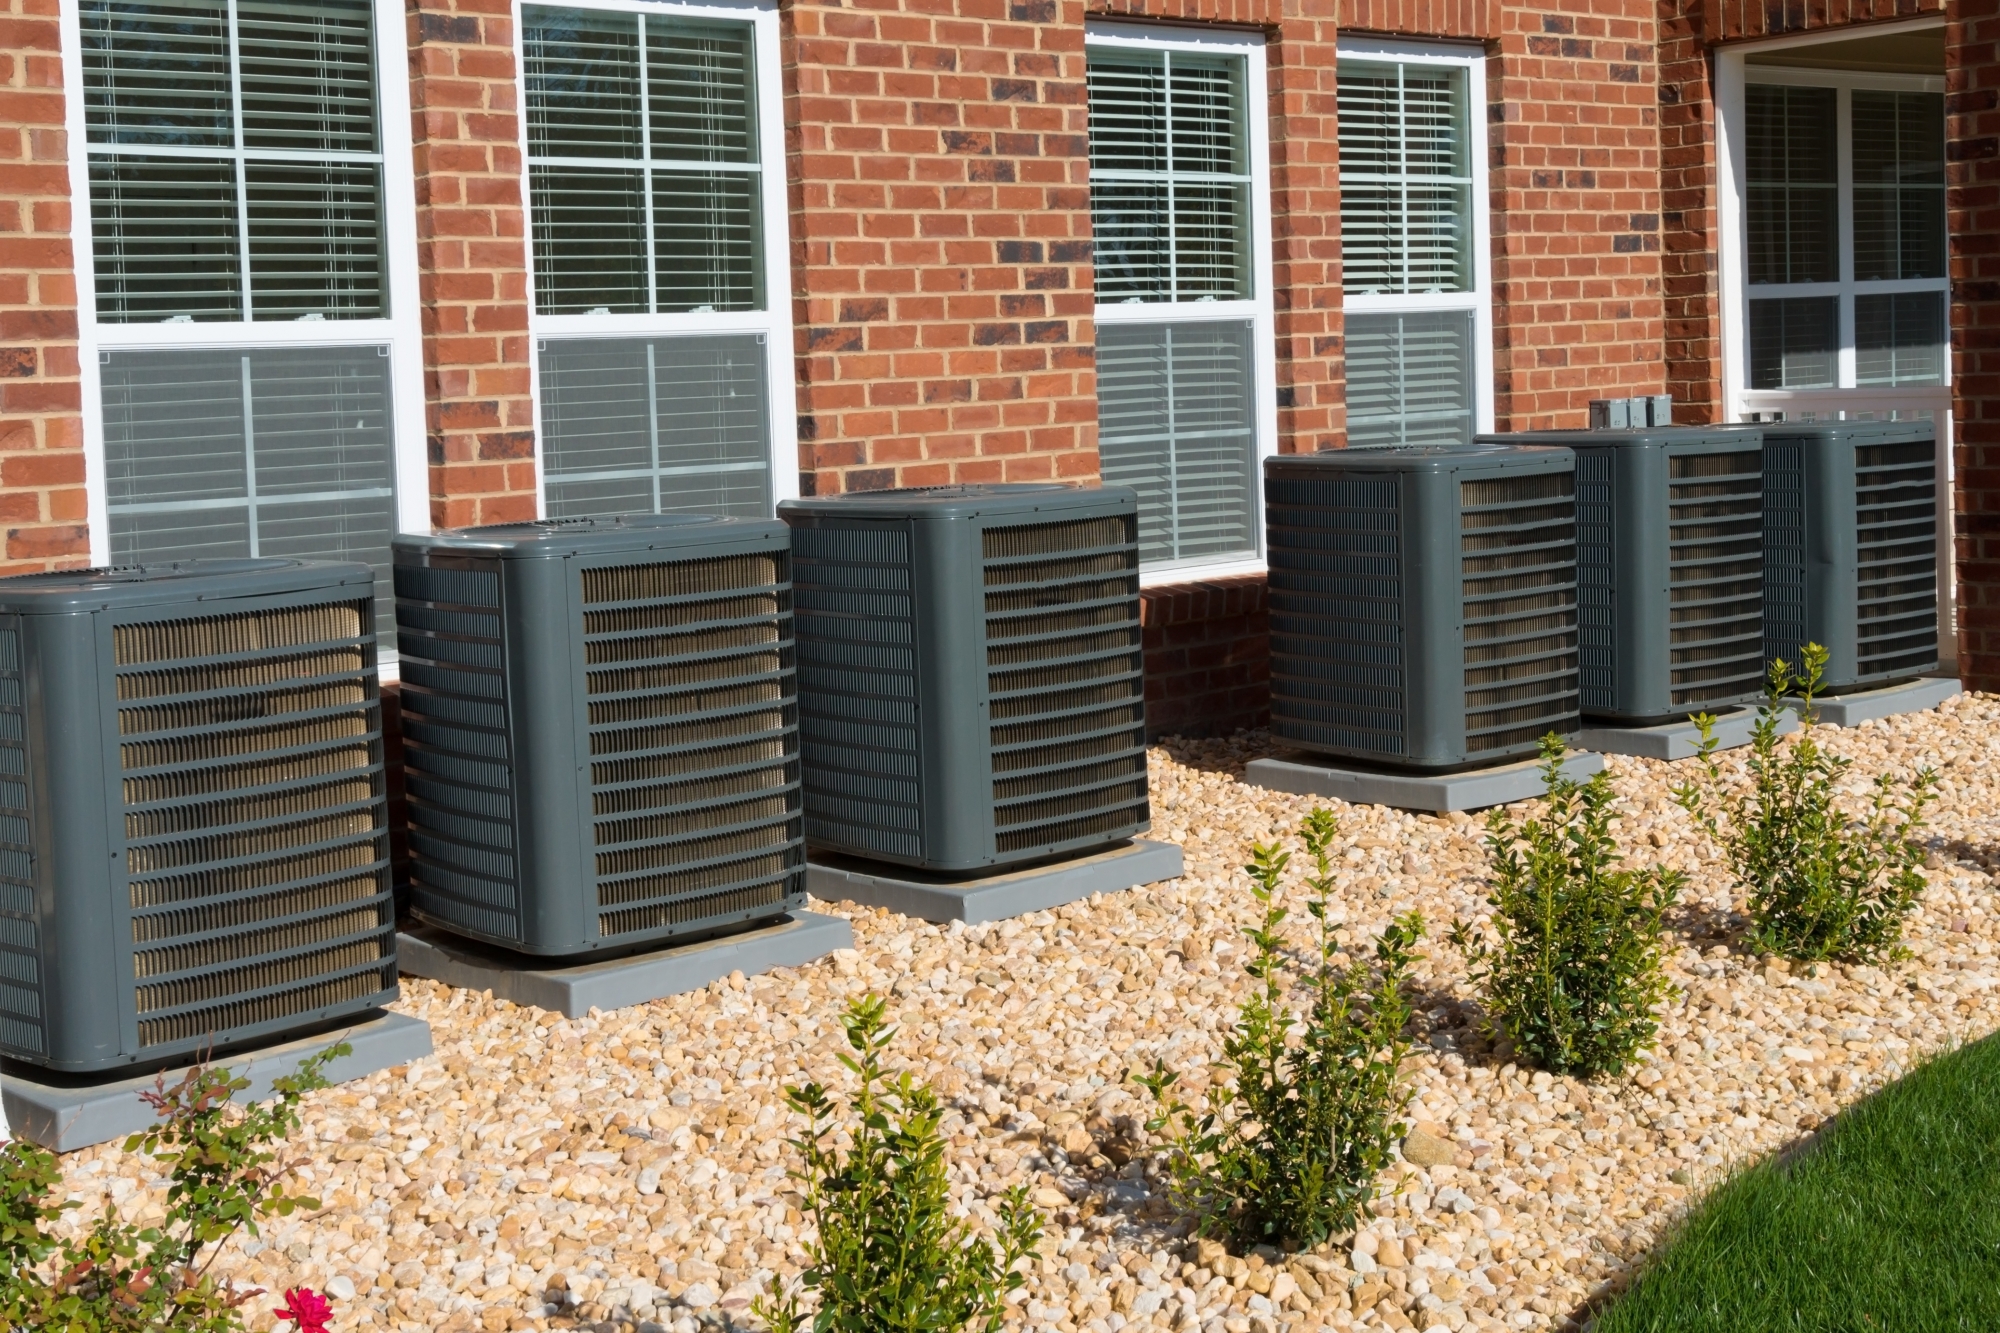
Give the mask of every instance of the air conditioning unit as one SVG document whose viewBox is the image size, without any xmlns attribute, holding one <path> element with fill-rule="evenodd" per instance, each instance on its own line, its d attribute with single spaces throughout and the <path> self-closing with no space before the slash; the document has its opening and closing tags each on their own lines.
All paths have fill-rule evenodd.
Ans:
<svg viewBox="0 0 2000 1333">
<path fill-rule="evenodd" d="M 1019 484 L 910 489 L 788 501 L 778 507 L 793 534 L 808 841 L 831 851 L 939 872 L 968 872 L 1101 849 L 1149 828 L 1135 493 L 1128 488 Z"/>
<path fill-rule="evenodd" d="M 1760 430 L 1752 427 L 1524 432 L 1477 437 L 1491 443 L 1563 445 L 1575 450 L 1583 715 L 1634 725 L 1673 721 L 1704 710 L 1722 710 L 1759 698 L 1764 677 L 1762 540 L 1764 468 Z"/>
<path fill-rule="evenodd" d="M 371 571 L 366 565 L 247 559 L 45 573 L 0 580 L 0 1055 L 52 1070 L 90 1073 L 256 1044 L 376 1008 L 398 995 Z"/>
<path fill-rule="evenodd" d="M 804 884 L 787 531 L 781 523 L 676 514 L 499 525 L 396 539 L 394 554 L 412 913 L 441 928 L 522 953 L 552 957 L 687 941 L 801 908 Z"/>
<path fill-rule="evenodd" d="M 1829 690 L 1884 685 L 1935 672 L 1940 666 L 1936 431 L 1930 422 L 1908 421 L 1765 424 L 1764 655 L 1798 663 L 1802 644 L 1814 641 L 1829 650 L 1824 683 Z"/>
<path fill-rule="evenodd" d="M 1500 762 L 1535 753 L 1542 736 L 1579 729 L 1575 466 L 1569 449 L 1483 445 L 1341 449 L 1265 459 L 1274 736 L 1316 753 L 1400 768 L 1440 770 Z"/>
</svg>

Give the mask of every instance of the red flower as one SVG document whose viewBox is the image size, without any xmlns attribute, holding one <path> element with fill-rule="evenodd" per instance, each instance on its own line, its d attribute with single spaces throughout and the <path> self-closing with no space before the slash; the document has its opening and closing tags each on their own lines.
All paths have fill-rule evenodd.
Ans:
<svg viewBox="0 0 2000 1333">
<path fill-rule="evenodd" d="M 332 1308 L 325 1298 L 308 1287 L 285 1290 L 285 1303 L 275 1311 L 276 1317 L 297 1324 L 296 1333 L 327 1333 L 327 1323 L 332 1317 Z"/>
</svg>

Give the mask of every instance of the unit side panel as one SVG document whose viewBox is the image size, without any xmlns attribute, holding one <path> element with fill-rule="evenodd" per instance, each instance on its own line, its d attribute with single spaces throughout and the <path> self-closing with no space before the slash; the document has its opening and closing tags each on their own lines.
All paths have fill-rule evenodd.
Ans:
<svg viewBox="0 0 2000 1333">
<path fill-rule="evenodd" d="M 1576 730 L 1579 706 L 1576 474 L 1566 467 L 1559 471 L 1502 471 L 1458 479 L 1459 549 L 1463 619 L 1465 752 L 1487 758 L 1536 751 L 1542 736 Z"/>
<path fill-rule="evenodd" d="M 36 906 L 37 886 L 33 806 L 20 617 L 0 616 L 0 1053 L 36 1062 L 49 1055 L 44 1015 L 50 998 L 44 984 L 46 964 L 41 955 Z"/>
<path fill-rule="evenodd" d="M 1939 668 L 1939 610 L 1937 548 L 1937 468 L 1933 441 L 1857 445 L 1854 451 L 1856 578 L 1855 595 L 1856 683 L 1876 683 L 1919 676 Z"/>
<path fill-rule="evenodd" d="M 1610 712 L 1617 706 L 1616 640 L 1617 606 L 1614 482 L 1614 456 L 1609 449 L 1576 449 L 1576 491 L 1579 664 L 1581 705 L 1585 711 Z"/>
<path fill-rule="evenodd" d="M 1764 446 L 1764 535 L 1763 552 L 1764 634 L 1762 654 L 1765 661 L 1780 657 L 1789 662 L 1798 662 L 1800 646 L 1809 640 L 1807 554 L 1812 524 L 1807 501 L 1805 446 L 1797 439 L 1767 437 Z"/>
<path fill-rule="evenodd" d="M 1677 712 L 1742 702 L 1757 695 L 1763 674 L 1763 486 L 1764 452 L 1760 440 L 1751 447 L 1668 448 L 1667 512 L 1670 583 L 1668 629 L 1671 705 Z"/>
</svg>

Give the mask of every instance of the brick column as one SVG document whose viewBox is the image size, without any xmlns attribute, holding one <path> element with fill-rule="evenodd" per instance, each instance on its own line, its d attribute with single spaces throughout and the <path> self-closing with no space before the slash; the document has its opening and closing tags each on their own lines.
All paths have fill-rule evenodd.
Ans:
<svg viewBox="0 0 2000 1333">
<path fill-rule="evenodd" d="M 0 575 L 87 564 L 89 554 L 77 339 L 78 333 L 57 0 L 0 0 L 0 521 L 5 523 L 6 544 Z"/>
<path fill-rule="evenodd" d="M 1970 688 L 2000 690 L 2000 0 L 1960 0 L 1947 27 L 1947 131 L 1948 231 L 1951 246 L 1953 371 L 1957 491 L 1956 517 L 1960 674 Z"/>
<path fill-rule="evenodd" d="M 1489 62 L 1497 424 L 1502 430 L 1582 426 L 1590 398 L 1664 392 L 1660 161 L 1655 7 L 1640 0 L 1563 1 L 1502 11 L 1498 53 Z"/>
<path fill-rule="evenodd" d="M 1097 468 L 1082 0 L 884 0 L 864 7 L 800 0 L 784 10 L 802 489 L 815 494 L 950 482 L 1094 477 Z"/>
<path fill-rule="evenodd" d="M 1710 53 L 1702 37 L 1701 0 L 1670 0 L 1661 6 L 1659 32 L 1659 128 L 1661 163 L 1662 296 L 1664 305 L 1666 390 L 1674 396 L 1676 421 L 1689 424 L 1718 422 L 1722 415 L 1721 319 L 1718 252 L 1716 122 Z"/>
<path fill-rule="evenodd" d="M 524 170 L 520 151 L 514 26 L 509 0 L 408 0 L 412 117 L 433 525 L 444 528 L 533 518 L 536 508 L 533 460 L 535 429 L 530 392 Z"/>
</svg>

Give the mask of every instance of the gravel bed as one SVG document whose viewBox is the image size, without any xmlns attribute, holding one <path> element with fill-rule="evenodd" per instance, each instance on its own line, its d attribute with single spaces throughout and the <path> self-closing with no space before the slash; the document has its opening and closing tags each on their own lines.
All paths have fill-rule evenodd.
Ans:
<svg viewBox="0 0 2000 1333">
<path fill-rule="evenodd" d="M 1681 996 L 1666 1009 L 1658 1052 L 1633 1077 L 1594 1085 L 1521 1070 L 1482 1040 L 1462 964 L 1440 937 L 1453 918 L 1481 912 L 1485 857 L 1476 820 L 1343 806 L 1340 910 L 1361 938 L 1413 906 L 1427 916 L 1411 1136 L 1370 1226 L 1337 1246 L 1289 1260 L 1184 1245 L 1149 1190 L 1140 1101 L 1126 1074 L 1161 1058 L 1199 1077 L 1233 1017 L 1252 902 L 1239 869 L 1250 843 L 1288 835 L 1314 801 L 1243 786 L 1242 764 L 1271 747 L 1262 736 L 1169 744 L 1153 752 L 1154 833 L 1185 847 L 1184 878 L 990 926 L 942 928 L 877 911 L 851 912 L 858 947 L 808 967 L 720 983 L 701 993 L 575 1021 L 409 978 L 398 1008 L 433 1023 L 437 1057 L 312 1097 L 296 1146 L 325 1209 L 229 1250 L 222 1269 L 273 1292 L 304 1282 L 334 1294 L 338 1329 L 695 1329 L 747 1322 L 749 1299 L 772 1274 L 798 1270 L 800 1215 L 789 1205 L 782 1083 L 810 1076 L 842 1089 L 840 1010 L 850 996 L 889 992 L 903 1032 L 895 1052 L 950 1098 L 955 1190 L 970 1211 L 1022 1179 L 1051 1218 L 1048 1241 L 1015 1316 L 1026 1327 L 1109 1333 L 1129 1327 L 1243 1333 L 1359 1328 L 1563 1328 L 1611 1290 L 1699 1192 L 1738 1164 L 1790 1143 L 1926 1054 L 2000 1027 L 2000 924 L 1988 907 L 2000 861 L 2000 698 L 1962 695 L 1939 709 L 1819 737 L 1853 759 L 1857 793 L 1877 769 L 1942 769 L 1927 893 L 1909 928 L 1911 959 L 1891 967 L 1790 972 L 1733 947 L 1738 918 L 1714 850 L 1668 796 L 1680 766 L 1614 756 L 1625 849 L 1690 873 L 1671 964 Z M 162 1183 L 110 1145 L 65 1160 L 84 1213 L 112 1199 L 130 1216 L 158 1210 Z"/>
</svg>

